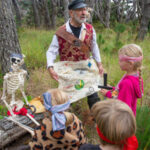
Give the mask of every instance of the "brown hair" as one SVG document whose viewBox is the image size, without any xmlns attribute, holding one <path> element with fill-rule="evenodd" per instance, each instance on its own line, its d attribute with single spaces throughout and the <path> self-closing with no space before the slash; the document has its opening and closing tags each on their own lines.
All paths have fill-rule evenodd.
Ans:
<svg viewBox="0 0 150 150">
<path fill-rule="evenodd" d="M 117 145 L 121 145 L 120 142 L 121 141 L 125 141 L 125 139 L 131 136 L 135 133 L 136 129 L 136 121 L 132 111 L 127 104 L 124 103 L 118 100 L 114 99 L 115 100 L 107 100 L 95 103 L 92 108 L 92 114 L 96 121 L 98 127 L 103 134 L 106 138 L 113 142 L 118 143 Z M 105 145 L 108 144 L 107 142 L 100 139 L 101 144 Z"/>
<path fill-rule="evenodd" d="M 139 46 L 135 44 L 129 44 L 124 46 L 119 50 L 118 54 L 121 55 L 123 55 L 131 57 L 138 57 L 143 56 L 143 52 L 140 46 Z M 135 71 L 139 71 L 139 79 L 140 83 L 139 81 L 141 93 L 141 105 L 142 103 L 142 60 L 140 61 L 134 62 L 133 70 Z"/>
<path fill-rule="evenodd" d="M 51 101 L 53 106 L 63 104 L 67 102 L 68 100 L 68 95 L 64 92 L 62 90 L 56 89 L 51 89 L 46 92 L 49 92 L 51 94 L 52 100 L 53 101 Z M 64 113 L 66 117 L 67 122 L 66 120 L 66 126 L 72 123 L 73 121 L 73 115 L 72 114 L 68 112 L 64 112 Z"/>
</svg>

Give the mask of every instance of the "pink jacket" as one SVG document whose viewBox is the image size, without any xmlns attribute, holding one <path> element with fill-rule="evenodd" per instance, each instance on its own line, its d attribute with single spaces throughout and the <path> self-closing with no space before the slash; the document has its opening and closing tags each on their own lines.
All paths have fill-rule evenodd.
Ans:
<svg viewBox="0 0 150 150">
<path fill-rule="evenodd" d="M 132 110 L 135 116 L 136 116 L 136 112 L 137 98 L 141 98 L 141 92 L 139 80 L 139 76 L 137 75 L 125 75 L 119 82 L 117 86 L 114 90 L 118 90 L 118 94 L 117 98 L 122 101 L 126 103 Z M 109 98 L 112 98 L 112 91 L 108 91 L 105 96 Z M 142 94 L 143 92 L 143 79 L 142 81 Z"/>
</svg>

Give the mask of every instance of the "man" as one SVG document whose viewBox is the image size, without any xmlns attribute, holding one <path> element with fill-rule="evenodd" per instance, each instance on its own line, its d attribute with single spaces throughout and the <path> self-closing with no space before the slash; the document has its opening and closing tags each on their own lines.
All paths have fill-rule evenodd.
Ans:
<svg viewBox="0 0 150 150">
<path fill-rule="evenodd" d="M 101 75 L 103 74 L 103 69 L 102 65 L 98 46 L 96 42 L 96 34 L 94 29 L 91 25 L 86 23 L 86 17 L 87 13 L 86 6 L 87 6 L 84 2 L 84 0 L 73 0 L 68 6 L 70 17 L 69 21 L 58 29 L 52 40 L 52 42 L 46 54 L 47 56 L 47 64 L 48 70 L 51 76 L 54 80 L 58 81 L 58 76 L 56 72 L 54 71 L 53 66 L 54 61 L 59 53 L 60 58 L 60 61 L 76 61 L 85 60 L 89 58 L 90 57 L 90 53 L 91 51 L 93 57 L 97 63 L 97 66 Z M 97 93 L 92 94 L 94 95 L 88 96 L 88 103 L 90 108 L 91 108 L 93 104 L 99 100 Z"/>
</svg>

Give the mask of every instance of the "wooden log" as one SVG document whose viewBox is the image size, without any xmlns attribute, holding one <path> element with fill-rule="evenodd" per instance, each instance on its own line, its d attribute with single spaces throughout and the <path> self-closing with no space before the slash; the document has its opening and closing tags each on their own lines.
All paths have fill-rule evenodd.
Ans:
<svg viewBox="0 0 150 150">
<path fill-rule="evenodd" d="M 9 144 L 23 135 L 27 133 L 27 131 L 10 121 L 7 120 L 7 119 L 4 119 L 0 120 L 0 149 L 2 149 L 7 145 Z M 19 119 L 18 119 L 20 123 L 24 123 L 23 124 L 31 127 L 35 127 L 35 125 L 28 117 L 24 116 L 19 116 Z M 42 114 L 35 114 L 34 117 L 37 121 L 41 121 L 44 117 L 44 114 L 40 113 Z"/>
</svg>

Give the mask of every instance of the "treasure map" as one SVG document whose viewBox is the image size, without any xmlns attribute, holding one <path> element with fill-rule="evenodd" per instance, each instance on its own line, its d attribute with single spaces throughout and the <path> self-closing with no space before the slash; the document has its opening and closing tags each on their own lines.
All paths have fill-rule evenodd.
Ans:
<svg viewBox="0 0 150 150">
<path fill-rule="evenodd" d="M 75 62 L 76 61 L 64 61 L 56 62 L 54 65 L 54 69 L 57 74 L 58 74 L 59 78 L 58 83 L 59 81 L 59 85 L 58 88 L 62 90 L 68 94 L 70 99 L 71 103 L 75 102 L 96 92 L 100 90 L 98 87 L 98 85 L 103 85 L 103 77 L 100 76 L 99 71 L 95 62 L 92 58 L 91 59 L 79 61 Z"/>
</svg>

